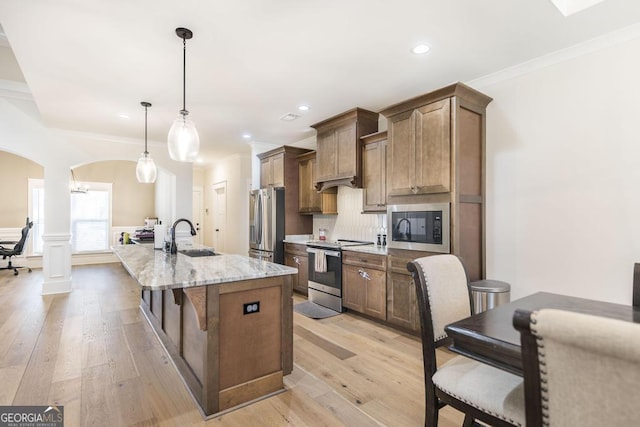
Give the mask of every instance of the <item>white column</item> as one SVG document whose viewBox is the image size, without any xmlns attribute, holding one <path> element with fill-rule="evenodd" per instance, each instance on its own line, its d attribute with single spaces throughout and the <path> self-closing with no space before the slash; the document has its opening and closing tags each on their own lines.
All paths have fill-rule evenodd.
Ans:
<svg viewBox="0 0 640 427">
<path fill-rule="evenodd" d="M 45 233 L 43 236 L 43 271 L 44 281 L 42 287 L 42 295 L 72 292 L 71 270 L 71 253 L 70 234 L 49 234 Z"/>
<path fill-rule="evenodd" d="M 45 198 L 45 228 L 43 236 L 43 276 L 42 295 L 49 294 L 71 292 L 72 288 L 71 271 L 70 217 L 70 191 L 69 187 L 70 173 L 69 165 L 64 164 L 46 165 L 44 172 Z"/>
</svg>

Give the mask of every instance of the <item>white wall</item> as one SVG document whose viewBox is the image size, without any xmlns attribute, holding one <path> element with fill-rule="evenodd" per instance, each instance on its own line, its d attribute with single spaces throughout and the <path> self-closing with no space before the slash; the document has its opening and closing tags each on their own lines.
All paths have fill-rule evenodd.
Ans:
<svg viewBox="0 0 640 427">
<path fill-rule="evenodd" d="M 249 236 L 248 232 L 249 222 L 249 192 L 251 188 L 252 172 L 252 164 L 251 155 L 247 153 L 228 157 L 219 161 L 207 170 L 204 178 L 205 184 L 204 199 L 205 211 L 204 220 L 206 233 L 204 239 L 204 245 L 213 245 L 213 214 L 214 210 L 213 201 L 213 186 L 219 183 L 226 182 L 227 197 L 226 202 L 227 207 L 224 252 L 228 254 L 234 254 L 247 255 L 249 248 Z"/>
<path fill-rule="evenodd" d="M 633 262 L 640 261 L 640 129 L 637 124 L 640 116 L 640 54 L 640 31 L 614 33 L 607 37 L 474 82 L 469 84 L 494 98 L 487 111 L 487 269 L 488 277 L 511 282 L 513 299 L 538 291 L 546 291 L 629 304 L 631 297 Z"/>
</svg>

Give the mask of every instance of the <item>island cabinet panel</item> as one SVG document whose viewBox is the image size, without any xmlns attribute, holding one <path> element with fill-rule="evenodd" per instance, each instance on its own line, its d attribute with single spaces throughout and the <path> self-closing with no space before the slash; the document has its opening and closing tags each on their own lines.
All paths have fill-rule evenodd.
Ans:
<svg viewBox="0 0 640 427">
<path fill-rule="evenodd" d="M 281 355 L 281 332 L 280 321 L 282 313 L 281 302 L 282 298 L 280 286 L 220 295 L 220 320 L 219 333 L 220 341 L 226 343 L 220 350 L 220 363 L 219 384 L 221 393 L 228 389 L 277 372 L 282 372 Z M 245 308 L 245 304 L 250 307 L 249 312 Z M 246 389 L 240 394 L 247 394 Z"/>
<path fill-rule="evenodd" d="M 283 376 L 291 373 L 293 367 L 292 284 L 291 275 L 287 275 L 178 289 L 142 291 L 141 308 L 171 357 L 194 397 L 207 416 L 265 396 L 283 389 Z M 246 309 L 245 305 L 259 305 L 259 310 Z"/>
</svg>

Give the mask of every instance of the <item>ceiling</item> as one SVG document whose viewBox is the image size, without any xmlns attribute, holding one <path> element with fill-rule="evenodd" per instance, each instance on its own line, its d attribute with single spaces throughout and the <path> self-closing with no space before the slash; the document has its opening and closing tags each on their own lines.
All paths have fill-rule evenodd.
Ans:
<svg viewBox="0 0 640 427">
<path fill-rule="evenodd" d="M 315 135 L 310 125 L 357 106 L 374 111 L 456 81 L 469 81 L 640 22 L 640 1 L 606 0 L 580 12 L 565 17 L 549 0 L 400 0 L 392 3 L 387 0 L 241 0 L 237 1 L 171 0 L 3 0 L 0 4 L 0 22 L 45 124 L 52 128 L 124 138 L 140 138 L 142 148 L 144 131 L 144 111 L 139 101 L 150 101 L 149 128 L 150 151 L 165 143 L 167 133 L 182 104 L 182 40 L 175 35 L 175 27 L 188 27 L 195 36 L 187 42 L 187 107 L 199 131 L 204 162 L 250 149 L 248 142 L 290 144 Z M 410 48 L 419 43 L 427 43 L 432 49 L 425 55 L 414 55 Z M 290 123 L 279 119 L 288 112 L 301 116 Z M 302 113 L 297 106 L 307 104 L 311 110 Z"/>
</svg>

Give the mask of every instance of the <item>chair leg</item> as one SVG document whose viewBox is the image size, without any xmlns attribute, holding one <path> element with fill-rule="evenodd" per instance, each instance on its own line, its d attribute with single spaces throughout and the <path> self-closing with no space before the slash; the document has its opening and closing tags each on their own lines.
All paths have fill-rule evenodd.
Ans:
<svg viewBox="0 0 640 427">
<path fill-rule="evenodd" d="M 464 419 L 463 426 L 464 427 L 471 427 L 477 424 L 474 423 L 474 418 L 472 417 L 468 414 L 466 414 Z"/>
<path fill-rule="evenodd" d="M 425 416 L 425 427 L 437 427 L 438 423 L 438 417 L 439 409 L 437 399 L 434 401 L 430 401 L 430 399 L 426 399 Z"/>
</svg>

